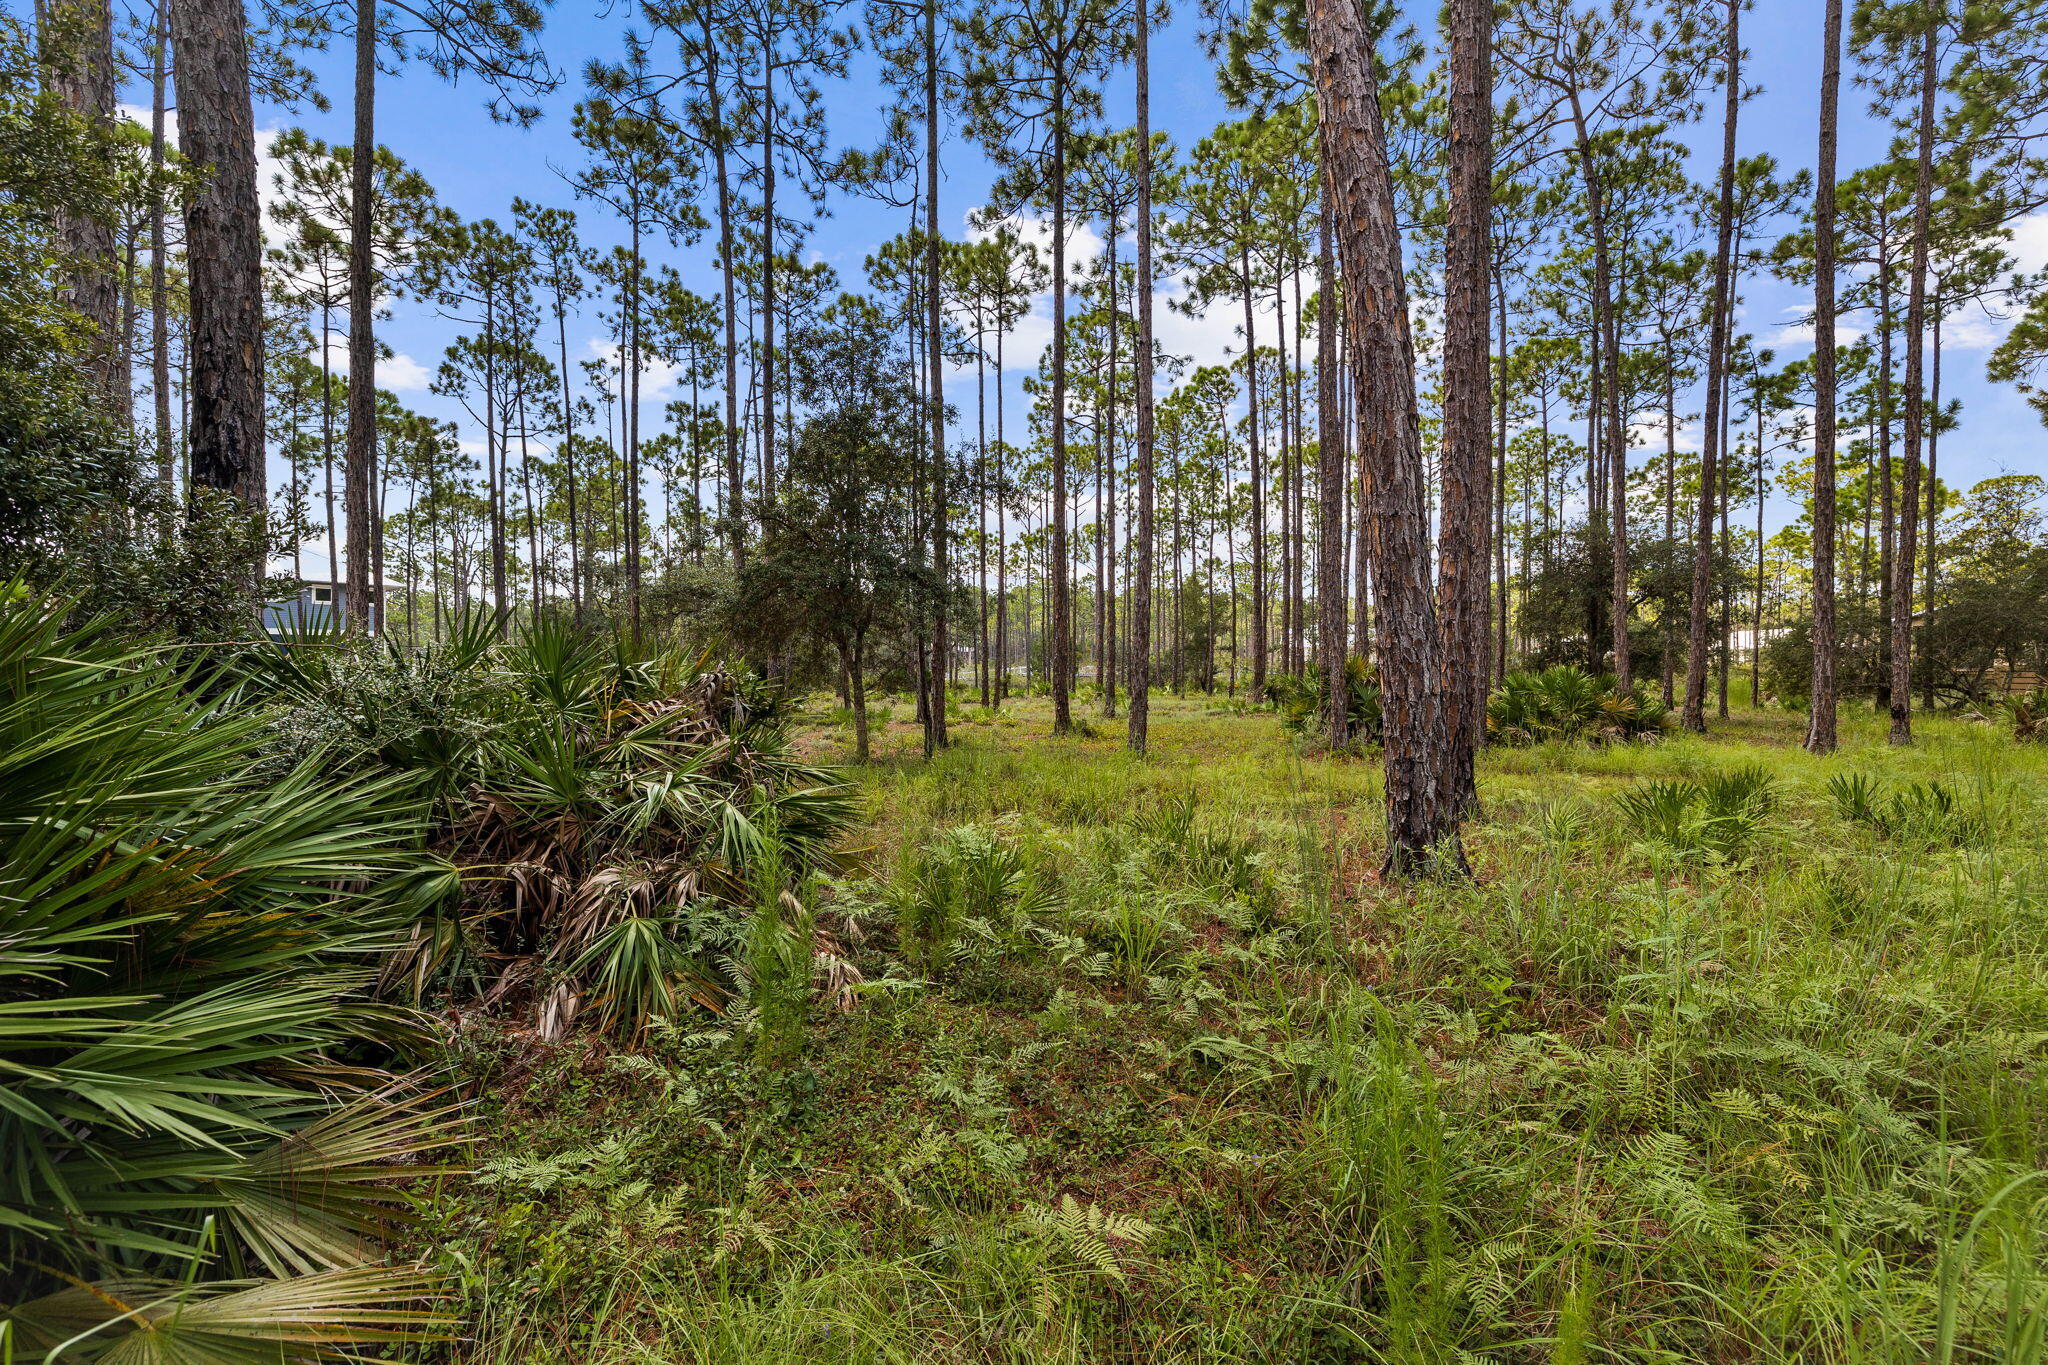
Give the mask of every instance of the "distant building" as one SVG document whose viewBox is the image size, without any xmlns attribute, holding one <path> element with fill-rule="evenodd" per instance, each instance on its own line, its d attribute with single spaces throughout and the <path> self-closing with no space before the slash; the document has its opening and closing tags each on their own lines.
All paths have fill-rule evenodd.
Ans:
<svg viewBox="0 0 2048 1365">
<path fill-rule="evenodd" d="M 295 596 L 269 602 L 263 608 L 262 623 L 266 632 L 275 640 L 299 633 L 331 630 L 345 621 L 345 585 L 339 582 L 306 580 L 301 582 Z M 384 601 L 384 587 L 374 583 L 371 587 L 371 623 L 373 628 L 381 617 Z"/>
</svg>

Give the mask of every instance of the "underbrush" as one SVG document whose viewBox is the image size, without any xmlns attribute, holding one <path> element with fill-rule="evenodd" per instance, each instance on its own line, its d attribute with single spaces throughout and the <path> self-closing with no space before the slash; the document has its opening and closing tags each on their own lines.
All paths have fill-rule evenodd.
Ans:
<svg viewBox="0 0 2048 1365">
<path fill-rule="evenodd" d="M 887 758 L 863 773 L 866 854 L 818 881 L 813 898 L 858 979 L 816 977 L 778 1022 L 750 1009 L 660 1021 L 636 1048 L 588 1032 L 549 1046 L 501 1023 L 477 1022 L 452 1044 L 488 1134 L 473 1181 L 438 1186 L 426 1215 L 474 1327 L 448 1357 L 484 1361 L 1866 1361 L 2042 1361 L 2041 1210 L 2048 1191 L 2043 753 L 1981 727 L 1929 721 L 1916 749 L 1887 751 L 1875 724 L 1851 721 L 1844 755 L 1819 761 L 1796 749 L 1796 716 L 1758 722 L 1760 743 L 1678 736 L 1652 747 L 1549 744 L 1486 753 L 1471 886 L 1383 887 L 1370 879 L 1379 796 L 1372 764 L 1303 758 L 1270 723 L 1160 699 L 1147 764 L 1121 756 L 1112 737 L 1050 741 L 1042 703 L 1007 702 L 1008 726 L 966 720 L 954 748 L 929 765 Z"/>
</svg>

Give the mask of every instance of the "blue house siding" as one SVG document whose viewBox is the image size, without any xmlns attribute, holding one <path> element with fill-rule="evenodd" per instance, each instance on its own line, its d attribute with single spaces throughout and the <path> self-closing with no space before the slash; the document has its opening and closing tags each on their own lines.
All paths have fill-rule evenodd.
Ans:
<svg viewBox="0 0 2048 1365">
<path fill-rule="evenodd" d="M 262 627 L 274 639 L 305 632 L 319 632 L 333 629 L 345 620 L 342 585 L 325 582 L 302 583 L 295 596 L 266 603 L 261 614 Z M 382 589 L 373 589 L 371 614 L 373 623 L 382 605 Z"/>
</svg>

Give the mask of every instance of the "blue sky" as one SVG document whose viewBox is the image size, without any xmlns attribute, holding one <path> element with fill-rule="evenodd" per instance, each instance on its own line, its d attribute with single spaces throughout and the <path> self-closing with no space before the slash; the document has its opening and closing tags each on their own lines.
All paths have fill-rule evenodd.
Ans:
<svg viewBox="0 0 2048 1365">
<path fill-rule="evenodd" d="M 507 217 L 513 196 L 578 208 L 588 240 L 608 247 L 615 233 L 598 205 L 578 205 L 560 173 L 580 160 L 568 127 L 585 60 L 616 54 L 624 7 L 558 0 L 543 45 L 566 79 L 535 126 L 524 131 L 494 124 L 485 116 L 482 91 L 469 82 L 450 86 L 419 66 L 380 81 L 379 139 L 427 175 L 446 204 L 466 217 Z M 1767 0 L 1744 17 L 1749 79 L 1762 91 L 1743 108 L 1739 147 L 1743 155 L 1769 151 L 1788 169 L 1811 166 L 1819 68 L 1820 0 Z M 1943 477 L 1964 483 L 1995 473 L 2041 471 L 2044 431 L 2031 409 L 2009 390 L 1985 383 L 1982 359 L 1999 332 L 1991 319 L 1967 315 L 1950 321 L 1945 349 L 1944 391 L 1964 402 L 1962 429 L 1942 442 Z M 1155 44 L 1154 123 L 1185 147 L 1231 115 L 1197 46 L 1198 11 L 1184 2 Z M 400 299 L 382 335 L 401 355 L 379 378 L 419 409 L 454 418 L 459 411 L 424 387 L 454 331 L 421 304 Z M 848 288 L 862 287 L 861 259 L 878 243 L 903 229 L 904 212 L 835 193 L 830 216 L 813 231 L 808 250 L 836 266 Z M 1805 295 L 1773 280 L 1751 278 L 1739 324 L 1788 360 L 1807 353 L 1811 344 L 1787 332 L 1788 319 L 1806 304 Z M 839 146 L 871 143 L 881 122 L 873 74 L 857 61 L 852 78 L 826 88 L 831 137 Z M 334 142 L 349 139 L 346 53 L 316 55 L 311 64 L 338 106 L 332 113 L 259 109 L 258 127 L 275 130 L 297 123 Z M 957 232 L 968 212 L 981 204 L 991 175 L 985 158 L 955 132 L 947 142 L 942 229 Z M 1868 112 L 1869 91 L 1845 83 L 1841 166 L 1846 172 L 1878 158 L 1887 142 L 1887 128 Z M 1227 308 L 1216 318 L 1196 321 L 1161 312 L 1162 342 L 1170 349 L 1212 361 L 1239 343 Z M 1009 348 L 1012 432 L 1021 431 L 1021 372 L 1037 359 L 1031 343 L 1049 336 L 1043 301 Z M 2015 252 L 2030 269 L 2048 266 L 2048 214 L 2021 223 Z M 706 251 L 686 248 L 666 257 L 700 293 L 714 293 L 715 280 Z M 1719 127 L 1704 123 L 1677 132 L 1695 151 L 1694 178 L 1711 176 Z M 1127 70 L 1110 86 L 1111 121 L 1129 123 L 1131 92 Z M 657 430 L 667 393 L 652 387 L 643 428 Z M 1410 3 L 1410 20 L 1429 30 L 1435 9 Z M 586 355 L 600 344 L 595 320 L 582 330 Z M 1780 522 L 1790 509 L 1780 500 L 1769 508 L 1769 521 Z"/>
</svg>

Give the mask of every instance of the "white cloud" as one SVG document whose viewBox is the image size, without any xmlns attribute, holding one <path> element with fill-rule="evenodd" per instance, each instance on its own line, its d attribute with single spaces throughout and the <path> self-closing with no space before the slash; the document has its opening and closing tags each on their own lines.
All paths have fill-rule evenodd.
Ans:
<svg viewBox="0 0 2048 1365">
<path fill-rule="evenodd" d="M 1803 305 L 1790 305 L 1781 309 L 1781 315 L 1795 320 L 1784 323 L 1769 334 L 1766 343 L 1772 346 L 1801 346 L 1810 347 L 1815 344 L 1816 330 L 1810 315 L 1813 310 Z M 1865 330 L 1848 324 L 1838 317 L 1835 328 L 1835 337 L 1838 348 L 1852 346 L 1864 338 Z"/>
<path fill-rule="evenodd" d="M 2031 272 L 2048 268 L 2048 210 L 2042 210 L 2015 221 L 2011 226 L 2012 240 L 2008 248 L 2021 270 Z"/>
<path fill-rule="evenodd" d="M 999 219 L 982 222 L 970 214 L 965 221 L 966 233 L 969 241 L 981 241 L 993 237 L 1003 228 L 1009 228 L 1022 242 L 1037 249 L 1044 269 L 1051 268 L 1052 229 L 1049 219 L 1032 215 L 1012 214 Z M 1065 264 L 1070 272 L 1078 272 L 1104 251 L 1104 241 L 1091 225 L 1070 218 L 1065 253 Z"/>
<path fill-rule="evenodd" d="M 643 406 L 649 402 L 664 401 L 676 393 L 675 383 L 681 367 L 643 350 L 640 370 L 640 395 Z M 590 337 L 585 344 L 588 358 L 600 360 L 614 373 L 619 367 L 622 347 L 616 341 L 601 337 Z"/>
<path fill-rule="evenodd" d="M 1031 372 L 1036 370 L 1041 357 L 1050 345 L 1053 334 L 1051 294 L 1033 296 L 1028 313 L 1017 322 L 1003 341 L 1004 370 Z"/>
<path fill-rule="evenodd" d="M 1032 296 L 1028 311 L 1004 340 L 1004 370 L 1034 372 L 1053 335 L 1053 301 L 1050 289 Z M 968 241 L 985 241 L 1006 227 L 1039 253 L 1042 268 L 1050 271 L 1052 234 L 1049 220 L 1033 216 L 1014 214 L 982 223 L 970 214 L 964 222 Z M 1084 268 L 1104 251 L 1103 239 L 1088 224 L 1069 224 L 1064 262 L 1072 285 Z"/>
<path fill-rule="evenodd" d="M 423 392 L 430 388 L 433 376 L 427 368 L 402 351 L 379 357 L 376 367 L 377 387 L 394 392 Z M 328 367 L 338 374 L 346 375 L 349 363 L 348 340 L 345 334 L 338 332 L 331 337 L 327 346 Z M 317 345 L 308 358 L 319 360 L 320 352 Z"/>
<path fill-rule="evenodd" d="M 1218 297 L 1192 313 L 1175 306 L 1188 301 L 1188 282 L 1182 277 L 1171 277 L 1155 296 L 1155 333 L 1165 354 L 1188 357 L 1192 366 L 1226 365 L 1243 356 L 1245 347 L 1243 302 L 1238 297 Z M 1275 344 L 1278 309 L 1270 295 L 1254 299 L 1253 327 L 1259 346 L 1270 348 Z"/>
<path fill-rule="evenodd" d="M 1667 422 L 1663 413 L 1652 412 L 1638 415 L 1629 425 L 1629 434 L 1632 448 L 1661 456 L 1667 445 Z M 1703 449 L 1704 427 L 1698 424 L 1687 424 L 1681 421 L 1675 434 L 1675 448 L 1681 453 L 1694 453 Z"/>
<path fill-rule="evenodd" d="M 377 380 L 380 387 L 396 392 L 424 391 L 430 387 L 432 377 L 425 367 L 408 355 L 398 352 L 378 360 L 376 367 Z"/>
<path fill-rule="evenodd" d="M 1180 307 L 1189 300 L 1189 285 L 1184 276 L 1169 276 L 1154 294 L 1154 334 L 1160 350 L 1167 356 L 1185 357 L 1192 367 L 1227 364 L 1244 353 L 1242 301 L 1223 296 L 1191 311 Z M 1052 295 L 1048 290 L 1031 298 L 1028 311 L 1004 340 L 1004 370 L 1035 372 L 1052 338 Z M 983 224 L 968 216 L 965 233 L 970 240 L 985 240 L 1005 226 L 1040 252 L 1042 260 L 1049 266 L 1051 234 L 1049 222 L 1041 217 L 1014 214 Z M 1070 229 L 1067 256 L 1070 272 L 1076 276 L 1105 252 L 1105 242 L 1092 226 L 1084 223 Z M 1277 308 L 1271 297 L 1262 295 L 1254 304 L 1254 324 L 1261 346 L 1274 345 Z M 1313 279 L 1303 278 L 1303 297 L 1313 290 Z M 972 367 L 956 369 L 956 378 Z"/>
<path fill-rule="evenodd" d="M 1967 351 L 1987 351 L 1996 347 L 2004 338 L 2010 326 L 2009 321 L 1995 319 L 1977 310 L 1944 320 L 1941 329 L 1941 343 L 1944 350 Z"/>
<path fill-rule="evenodd" d="M 1770 346 L 1811 346 L 1815 344 L 1816 330 L 1811 321 L 1790 323 L 1782 326 L 1771 333 L 1767 339 Z M 1864 329 L 1846 325 L 1838 321 L 1834 330 L 1837 347 L 1853 346 L 1865 336 Z"/>
</svg>

